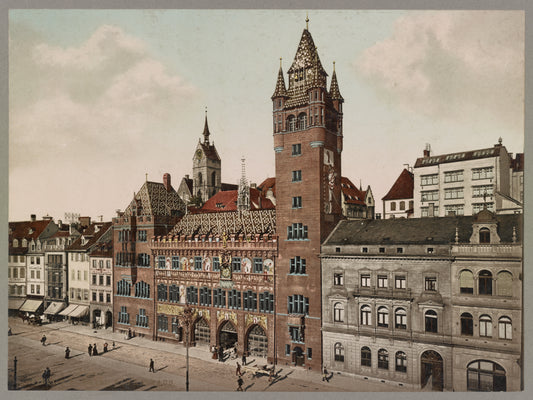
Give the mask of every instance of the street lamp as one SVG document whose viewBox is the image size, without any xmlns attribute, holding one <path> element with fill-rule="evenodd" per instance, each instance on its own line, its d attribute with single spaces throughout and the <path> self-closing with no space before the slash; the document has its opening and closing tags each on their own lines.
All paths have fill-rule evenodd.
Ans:
<svg viewBox="0 0 533 400">
<path fill-rule="evenodd" d="M 186 335 L 185 333 L 186 347 L 186 391 L 189 392 L 189 345 L 190 331 L 190 327 L 193 317 L 193 311 L 191 307 L 186 303 L 185 307 L 182 313 L 178 317 L 182 326 L 185 325 Z"/>
</svg>

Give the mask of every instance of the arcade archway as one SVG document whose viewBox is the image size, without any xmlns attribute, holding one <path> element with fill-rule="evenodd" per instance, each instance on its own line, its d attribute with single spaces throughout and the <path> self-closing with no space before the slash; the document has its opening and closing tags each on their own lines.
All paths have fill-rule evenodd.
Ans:
<svg viewBox="0 0 533 400">
<path fill-rule="evenodd" d="M 205 319 L 203 318 L 202 318 L 198 320 L 197 321 L 194 326 L 194 341 L 198 344 L 209 344 L 210 342 L 210 329 L 209 325 Z"/>
<path fill-rule="evenodd" d="M 263 328 L 259 325 L 254 325 L 250 330 L 248 335 L 247 346 L 247 351 L 250 356 L 267 357 L 268 349 L 268 339 L 266 334 Z"/>
<path fill-rule="evenodd" d="M 227 349 L 235 346 L 238 340 L 238 336 L 236 328 L 234 324 L 230 321 L 225 321 L 221 326 L 219 332 L 219 344 L 223 349 Z"/>
<path fill-rule="evenodd" d="M 427 384 L 431 384 L 431 390 L 438 391 L 443 391 L 443 362 L 442 358 L 439 353 L 432 350 L 429 350 L 424 352 L 421 356 L 421 384 L 424 388 Z"/>
</svg>

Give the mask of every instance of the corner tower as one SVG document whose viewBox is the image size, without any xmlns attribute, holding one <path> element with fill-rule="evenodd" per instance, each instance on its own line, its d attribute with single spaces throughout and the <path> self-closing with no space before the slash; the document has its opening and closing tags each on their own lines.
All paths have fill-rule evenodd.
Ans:
<svg viewBox="0 0 533 400">
<path fill-rule="evenodd" d="M 221 190 L 221 160 L 214 145 L 210 143 L 210 135 L 207 118 L 207 111 L 206 111 L 203 135 L 203 141 L 199 140 L 198 144 L 193 157 L 193 191 L 192 196 L 200 198 L 202 203 L 206 201 L 212 196 Z"/>
<path fill-rule="evenodd" d="M 276 344 L 277 364 L 295 365 L 319 371 L 322 363 L 321 324 L 321 297 L 320 246 L 342 217 L 341 189 L 342 115 L 342 99 L 334 70 L 332 76 L 330 90 L 327 89 L 327 74 L 321 63 L 311 35 L 306 25 L 293 62 L 288 71 L 288 89 L 286 88 L 281 64 L 273 99 L 273 129 L 276 172 L 276 226 L 279 237 L 279 260 L 276 269 Z"/>
</svg>

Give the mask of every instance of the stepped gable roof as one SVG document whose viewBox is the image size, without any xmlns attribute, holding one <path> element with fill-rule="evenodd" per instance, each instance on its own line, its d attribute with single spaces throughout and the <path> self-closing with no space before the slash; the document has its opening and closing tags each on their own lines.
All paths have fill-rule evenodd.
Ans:
<svg viewBox="0 0 533 400">
<path fill-rule="evenodd" d="M 345 177 L 341 177 L 341 189 L 344 196 L 344 201 L 349 204 L 353 204 L 366 205 L 365 200 L 366 195 L 366 191 L 363 191 L 357 188 L 349 179 Z"/>
<path fill-rule="evenodd" d="M 344 220 L 339 223 L 324 245 L 337 245 L 406 244 L 451 244 L 455 243 L 456 228 L 458 228 L 459 243 L 469 243 L 473 230 L 473 225 L 476 221 L 476 216 L 452 216 L 446 217 L 401 219 L 363 220 Z M 498 225 L 498 233 L 502 243 L 512 243 L 513 227 L 516 228 L 517 241 L 522 241 L 522 214 L 517 214 L 494 215 Z"/>
<path fill-rule="evenodd" d="M 219 212 L 236 211 L 237 209 L 238 190 L 233 190 L 229 191 L 220 191 L 206 201 L 204 205 L 200 208 L 199 212 Z M 250 188 L 250 206 L 252 211 L 263 209 L 271 209 L 275 208 L 270 200 L 262 197 L 260 191 L 254 188 Z"/>
<path fill-rule="evenodd" d="M 125 210 L 125 215 L 131 215 L 134 210 L 136 215 L 147 215 L 168 216 L 173 215 L 177 212 L 185 213 L 185 204 L 174 189 L 172 186 L 171 190 L 167 191 L 163 183 L 146 181 Z"/>
<path fill-rule="evenodd" d="M 334 70 L 332 75 L 330 87 L 330 95 L 331 99 L 343 101 L 344 100 L 340 93 L 335 70 Z"/>
<path fill-rule="evenodd" d="M 273 99 L 276 97 L 287 97 L 288 95 L 285 84 L 284 79 L 283 73 L 281 65 L 279 71 L 276 86 L 274 93 L 271 98 Z"/>
<path fill-rule="evenodd" d="M 383 200 L 411 199 L 413 198 L 414 194 L 414 176 L 411 172 L 406 169 L 404 169 L 393 185 L 389 191 L 382 199 Z"/>
<path fill-rule="evenodd" d="M 259 186 L 258 184 L 258 189 L 261 191 L 263 196 L 265 196 L 268 189 L 272 189 L 273 194 L 275 197 L 275 186 L 276 180 L 275 176 L 270 178 L 266 178 Z"/>
<path fill-rule="evenodd" d="M 484 149 L 469 151 L 434 156 L 424 157 L 417 158 L 414 168 L 430 166 L 446 163 L 452 162 L 463 161 L 486 158 L 495 157 L 499 156 L 502 146 L 496 146 Z"/>
<path fill-rule="evenodd" d="M 66 250 L 73 251 L 80 251 L 87 250 L 94 246 L 109 230 L 112 225 L 112 222 L 101 223 L 103 222 L 92 222 L 81 234 L 81 236 L 76 239 Z M 84 238 L 86 241 L 83 245 L 83 240 Z"/>
<path fill-rule="evenodd" d="M 515 172 L 519 172 L 524 171 L 524 153 L 516 153 L 515 158 L 511 159 L 511 167 L 514 173 Z"/>
<path fill-rule="evenodd" d="M 204 235 L 211 237 L 218 235 L 220 237 L 224 234 L 271 234 L 275 233 L 275 228 L 276 224 L 275 217 L 275 209 L 253 211 L 244 211 L 216 212 L 192 214 L 185 215 L 175 226 L 170 233 L 170 235 Z"/>
<path fill-rule="evenodd" d="M 225 183 L 221 183 L 221 191 L 227 191 L 238 190 L 238 185 L 236 184 Z"/>
</svg>

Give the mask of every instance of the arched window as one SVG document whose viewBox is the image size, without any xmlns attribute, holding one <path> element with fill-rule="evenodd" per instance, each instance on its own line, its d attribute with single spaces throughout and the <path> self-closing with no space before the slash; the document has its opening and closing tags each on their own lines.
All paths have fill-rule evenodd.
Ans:
<svg viewBox="0 0 533 400">
<path fill-rule="evenodd" d="M 294 115 L 290 115 L 287 119 L 286 122 L 286 126 L 288 131 L 295 131 L 296 129 L 296 119 Z"/>
<path fill-rule="evenodd" d="M 378 349 L 378 368 L 383 369 L 388 369 L 389 367 L 389 356 L 388 351 L 384 349 L 380 349 L 379 351 Z"/>
<path fill-rule="evenodd" d="M 481 315 L 479 319 L 479 331 L 480 337 L 492 337 L 492 320 L 490 316 L 488 315 Z"/>
<path fill-rule="evenodd" d="M 340 343 L 336 343 L 334 347 L 334 357 L 335 361 L 344 362 L 344 348 L 342 344 Z"/>
<path fill-rule="evenodd" d="M 18 247 L 18 241 L 19 240 L 15 239 L 13 241 L 13 247 Z"/>
<path fill-rule="evenodd" d="M 396 371 L 401 372 L 406 372 L 407 368 L 407 358 L 405 353 L 401 351 L 397 351 L 395 357 L 395 367 Z"/>
<path fill-rule="evenodd" d="M 414 206 L 414 202 L 415 201 L 411 200 L 409 202 L 409 209 L 412 210 L 413 210 Z"/>
<path fill-rule="evenodd" d="M 213 171 L 211 175 L 211 186 L 216 186 L 216 171 Z"/>
<path fill-rule="evenodd" d="M 334 321 L 337 322 L 343 322 L 344 320 L 344 309 L 343 305 L 339 302 L 338 302 L 334 304 Z"/>
<path fill-rule="evenodd" d="M 438 329 L 437 325 L 438 325 L 437 313 L 433 310 L 427 310 L 425 314 L 425 330 L 426 332 L 430 332 L 437 333 Z"/>
<path fill-rule="evenodd" d="M 22 247 L 27 247 L 27 241 L 24 237 L 22 240 Z"/>
<path fill-rule="evenodd" d="M 501 316 L 498 321 L 499 333 L 499 339 L 512 340 L 512 323 L 510 318 L 506 316 Z"/>
<path fill-rule="evenodd" d="M 479 273 L 479 294 L 482 295 L 492 295 L 492 274 L 490 271 L 484 270 Z"/>
<path fill-rule="evenodd" d="M 460 293 L 472 294 L 473 292 L 474 284 L 474 280 L 473 273 L 468 270 L 464 270 L 460 272 L 459 280 L 460 284 Z"/>
<path fill-rule="evenodd" d="M 461 320 L 461 334 L 464 335 L 473 335 L 473 318 L 471 314 L 467 313 L 463 313 L 460 318 Z"/>
<path fill-rule="evenodd" d="M 467 365 L 467 390 L 470 391 L 486 392 L 495 391 L 506 391 L 506 374 L 504 369 L 499 365 L 491 361 L 483 360 L 476 360 Z"/>
<path fill-rule="evenodd" d="M 407 327 L 407 317 L 406 310 L 402 308 L 398 308 L 395 312 L 395 328 L 398 329 L 406 329 Z"/>
<path fill-rule="evenodd" d="M 199 172 L 198 175 L 198 184 L 201 185 L 203 184 L 203 177 L 201 172 Z"/>
<path fill-rule="evenodd" d="M 399 209 L 401 210 L 405 210 L 405 201 L 400 201 L 399 205 Z"/>
<path fill-rule="evenodd" d="M 482 243 L 490 243 L 490 230 L 487 228 L 481 228 L 479 231 L 479 242 Z"/>
<path fill-rule="evenodd" d="M 298 129 L 305 129 L 307 126 L 307 114 L 305 113 L 300 113 L 298 116 Z"/>
<path fill-rule="evenodd" d="M 378 320 L 378 326 L 383 327 L 388 327 L 389 325 L 389 313 L 387 307 L 382 306 L 378 308 L 377 312 Z"/>
<path fill-rule="evenodd" d="M 390 205 L 390 210 L 392 211 L 396 211 L 396 202 L 391 202 Z"/>
<path fill-rule="evenodd" d="M 510 273 L 506 271 L 502 271 L 498 273 L 497 278 L 496 284 L 497 288 L 497 294 L 500 296 L 513 296 L 512 281 L 513 279 L 511 273 Z"/>
<path fill-rule="evenodd" d="M 372 325 L 371 310 L 370 306 L 366 305 L 363 305 L 361 308 L 361 319 L 360 324 L 363 325 Z"/>
<path fill-rule="evenodd" d="M 371 367 L 371 360 L 372 356 L 371 355 L 371 349 L 365 346 L 361 348 L 361 366 L 366 366 Z"/>
</svg>

